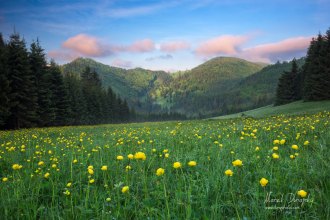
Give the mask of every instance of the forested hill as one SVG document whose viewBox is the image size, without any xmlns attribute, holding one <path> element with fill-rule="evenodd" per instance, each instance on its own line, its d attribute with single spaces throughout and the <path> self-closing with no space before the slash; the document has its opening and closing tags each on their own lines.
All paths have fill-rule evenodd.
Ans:
<svg viewBox="0 0 330 220">
<path fill-rule="evenodd" d="M 206 62 L 188 71 L 171 74 L 161 71 L 153 71 L 140 68 L 126 70 L 121 68 L 112 67 L 87 58 L 79 58 L 61 67 L 63 74 L 72 73 L 79 74 L 88 66 L 99 74 L 101 80 L 104 87 L 112 86 L 110 87 L 131 105 L 138 112 L 151 113 L 178 112 L 186 114 L 189 116 L 210 115 L 215 115 L 231 113 L 249 109 L 274 102 L 276 85 L 278 79 L 283 72 L 290 69 L 290 63 L 286 62 L 269 65 L 258 63 L 249 62 L 245 60 L 231 57 L 217 57 Z M 297 61 L 301 66 L 305 60 L 301 59 Z"/>
</svg>

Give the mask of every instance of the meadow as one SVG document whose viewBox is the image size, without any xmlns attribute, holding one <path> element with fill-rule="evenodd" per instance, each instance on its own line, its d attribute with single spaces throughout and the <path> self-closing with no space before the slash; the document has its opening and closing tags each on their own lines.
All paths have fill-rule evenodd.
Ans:
<svg viewBox="0 0 330 220">
<path fill-rule="evenodd" d="M 89 126 L 28 129 L 13 131 L 0 131 L 0 207 L 1 219 L 330 219 L 330 184 L 329 149 L 330 137 L 329 110 L 318 113 L 294 116 L 281 115 L 262 118 L 241 118 L 222 120 L 209 120 Z"/>
</svg>

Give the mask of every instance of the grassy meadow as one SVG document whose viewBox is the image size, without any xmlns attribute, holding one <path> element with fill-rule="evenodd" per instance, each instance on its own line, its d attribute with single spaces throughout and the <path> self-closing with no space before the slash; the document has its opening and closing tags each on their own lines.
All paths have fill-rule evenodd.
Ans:
<svg viewBox="0 0 330 220">
<path fill-rule="evenodd" d="M 20 130 L 16 131 L 0 131 L 0 207 L 1 219 L 330 219 L 330 156 L 329 149 L 330 137 L 329 110 L 313 114 L 290 116 L 281 115 L 257 119 L 249 118 L 241 118 L 222 120 L 169 122 L 49 128 Z"/>
</svg>

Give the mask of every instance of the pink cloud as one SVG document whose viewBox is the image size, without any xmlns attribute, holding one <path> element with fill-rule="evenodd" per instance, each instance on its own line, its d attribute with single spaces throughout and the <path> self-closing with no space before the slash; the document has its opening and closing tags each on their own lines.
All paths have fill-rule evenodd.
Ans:
<svg viewBox="0 0 330 220">
<path fill-rule="evenodd" d="M 118 59 L 114 59 L 112 62 L 112 65 L 116 67 L 127 68 L 131 68 L 132 66 L 132 62 L 124 60 L 117 58 Z"/>
<path fill-rule="evenodd" d="M 123 48 L 124 51 L 133 52 L 149 52 L 154 50 L 155 49 L 155 45 L 153 41 L 149 39 L 145 39 L 134 42 L 132 45 L 127 46 Z"/>
<path fill-rule="evenodd" d="M 249 38 L 248 36 L 223 35 L 206 41 L 199 45 L 195 51 L 197 55 L 206 56 L 212 56 L 224 54 L 227 55 L 236 55 L 239 51 L 239 47 L 246 42 Z"/>
<path fill-rule="evenodd" d="M 181 50 L 189 49 L 190 47 L 189 43 L 188 43 L 184 41 L 174 41 L 170 42 L 166 42 L 160 45 L 160 50 L 166 52 L 175 52 Z"/>
<path fill-rule="evenodd" d="M 55 60 L 66 61 L 71 61 L 81 56 L 80 54 L 70 51 L 62 50 L 61 50 L 51 50 L 53 51 L 49 51 L 48 54 L 49 57 L 55 59 Z"/>
<path fill-rule="evenodd" d="M 82 55 L 87 56 L 98 57 L 108 55 L 110 55 L 112 52 L 109 46 L 104 44 L 102 44 L 100 40 L 94 37 L 87 35 L 83 34 L 79 34 L 73 37 L 72 37 L 67 40 L 62 44 L 62 48 L 68 49 L 76 52 Z"/>
<path fill-rule="evenodd" d="M 292 59 L 293 57 L 297 57 L 305 55 L 307 49 L 311 41 L 312 37 L 295 37 L 293 38 L 289 38 L 278 42 L 258 45 L 254 47 L 250 48 L 244 49 L 240 55 L 240 57 L 254 61 L 269 62 L 274 62 L 278 60 L 283 60 Z"/>
</svg>

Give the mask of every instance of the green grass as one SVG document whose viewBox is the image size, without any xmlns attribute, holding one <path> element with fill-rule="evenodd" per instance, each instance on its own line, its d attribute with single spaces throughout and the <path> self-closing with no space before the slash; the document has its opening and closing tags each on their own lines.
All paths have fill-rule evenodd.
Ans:
<svg viewBox="0 0 330 220">
<path fill-rule="evenodd" d="M 324 101 L 306 102 L 299 101 L 291 103 L 285 105 L 277 106 L 275 106 L 271 105 L 251 110 L 233 114 L 222 116 L 211 118 L 214 119 L 228 119 L 242 117 L 242 113 L 244 117 L 250 117 L 259 118 L 282 114 L 289 115 L 298 115 L 303 114 L 314 113 L 322 111 L 329 111 L 330 109 L 330 101 Z"/>
<path fill-rule="evenodd" d="M 278 116 L 259 119 L 243 118 L 220 120 L 151 123 L 30 129 L 15 131 L 0 131 L 0 207 L 1 219 L 234 219 L 330 219 L 329 149 L 330 133 L 329 123 L 330 111 L 300 116 Z M 146 156 L 145 160 L 128 158 L 129 153 L 134 155 L 140 151 Z M 164 175 L 158 177 L 155 171 L 160 168 L 166 169 Z M 270 181 L 264 188 L 259 182 L 263 177 Z M 297 193 L 300 189 L 309 193 L 303 199 Z M 242 161 L 243 166 L 233 166 L 232 162 L 238 159 Z M 225 170 L 233 170 L 233 176 L 225 176 Z M 181 162 L 181 168 L 176 169 L 172 166 L 176 162 Z M 192 167 L 188 165 L 189 161 L 196 161 L 197 165 Z M 273 153 L 279 154 L 279 159 L 273 159 Z M 124 186 L 129 186 L 128 192 L 122 192 Z M 291 145 L 297 145 L 299 149 L 293 149 Z M 101 166 L 107 166 L 107 170 L 101 170 Z M 118 160 L 117 156 L 123 156 L 123 160 Z"/>
</svg>

